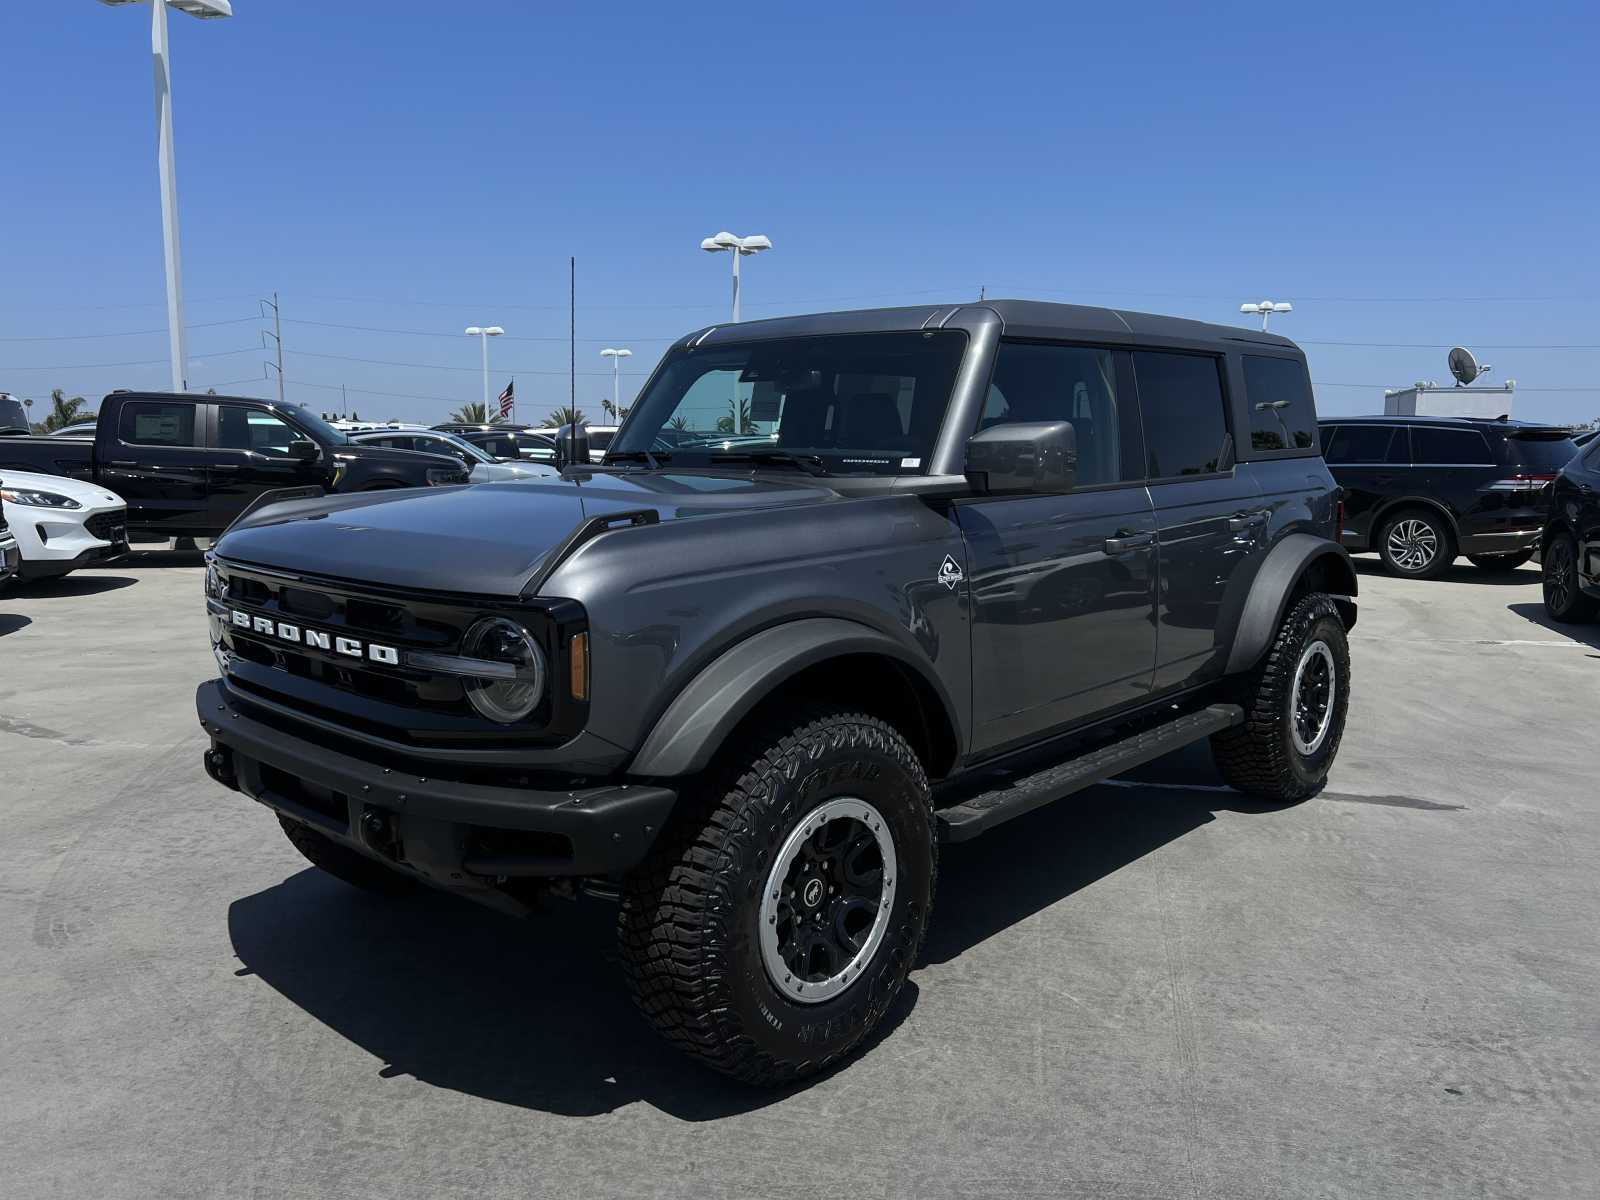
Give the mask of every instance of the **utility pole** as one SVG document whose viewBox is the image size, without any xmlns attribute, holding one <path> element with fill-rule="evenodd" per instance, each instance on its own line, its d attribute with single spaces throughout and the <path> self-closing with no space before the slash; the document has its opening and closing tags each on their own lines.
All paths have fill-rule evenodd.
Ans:
<svg viewBox="0 0 1600 1200">
<path fill-rule="evenodd" d="M 341 414 L 348 415 L 348 402 L 347 398 L 346 385 L 341 382 Z"/>
<path fill-rule="evenodd" d="M 268 366 L 275 366 L 278 373 L 279 404 L 285 404 L 285 387 L 283 361 L 283 344 L 281 334 L 281 316 L 277 293 L 275 291 L 271 300 L 260 300 L 260 305 L 264 308 L 270 306 L 274 315 L 274 330 L 271 334 L 262 330 L 263 347 L 267 336 L 273 337 L 276 345 L 276 363 Z"/>
</svg>

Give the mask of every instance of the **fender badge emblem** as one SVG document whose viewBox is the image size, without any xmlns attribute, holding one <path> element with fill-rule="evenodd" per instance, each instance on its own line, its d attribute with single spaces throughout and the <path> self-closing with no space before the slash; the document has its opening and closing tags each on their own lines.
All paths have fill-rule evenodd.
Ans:
<svg viewBox="0 0 1600 1200">
<path fill-rule="evenodd" d="M 939 569 L 937 577 L 938 581 L 952 591 L 964 580 L 964 573 L 953 557 L 947 554 L 944 559 Z"/>
</svg>

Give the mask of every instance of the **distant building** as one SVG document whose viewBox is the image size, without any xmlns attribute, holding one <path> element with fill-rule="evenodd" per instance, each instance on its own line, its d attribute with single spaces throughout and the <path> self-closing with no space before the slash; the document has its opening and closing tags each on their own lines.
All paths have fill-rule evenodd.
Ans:
<svg viewBox="0 0 1600 1200">
<path fill-rule="evenodd" d="M 1409 388 L 1384 390 L 1384 414 L 1392 416 L 1439 416 L 1493 418 L 1511 415 L 1515 385 L 1514 379 L 1498 387 L 1446 386 L 1420 381 Z"/>
</svg>

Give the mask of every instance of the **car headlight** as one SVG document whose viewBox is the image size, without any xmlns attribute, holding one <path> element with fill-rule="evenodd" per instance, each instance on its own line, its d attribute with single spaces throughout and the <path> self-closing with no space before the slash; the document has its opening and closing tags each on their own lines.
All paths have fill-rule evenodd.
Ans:
<svg viewBox="0 0 1600 1200">
<path fill-rule="evenodd" d="M 34 507 L 76 510 L 83 507 L 79 502 L 66 496 L 52 492 L 17 488 L 0 488 L 0 498 L 9 503 L 25 506 Z"/>
<path fill-rule="evenodd" d="M 426 472 L 427 483 L 431 486 L 445 486 L 469 483 L 469 476 L 467 472 L 461 469 L 441 468 L 428 468 Z"/>
<path fill-rule="evenodd" d="M 526 718 L 537 706 L 544 690 L 546 669 L 543 651 L 530 633 L 518 623 L 503 617 L 487 617 L 474 624 L 464 638 L 462 656 L 502 667 L 494 674 L 466 679 L 464 686 L 469 700 L 478 713 L 499 724 L 510 724 Z"/>
</svg>

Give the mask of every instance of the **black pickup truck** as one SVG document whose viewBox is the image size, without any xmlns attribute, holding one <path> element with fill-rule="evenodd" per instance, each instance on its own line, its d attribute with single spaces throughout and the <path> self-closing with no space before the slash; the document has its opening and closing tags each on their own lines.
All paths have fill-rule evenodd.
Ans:
<svg viewBox="0 0 1600 1200">
<path fill-rule="evenodd" d="M 465 483 L 469 480 L 461 463 L 450 457 L 355 444 L 310 411 L 251 398 L 173 393 L 115 392 L 102 399 L 95 438 L 36 437 L 17 432 L 0 432 L 0 469 L 48 473 L 89 481 L 121 496 L 128 504 L 129 534 L 134 538 L 215 537 L 264 492 L 311 485 L 339 493 Z"/>
</svg>

